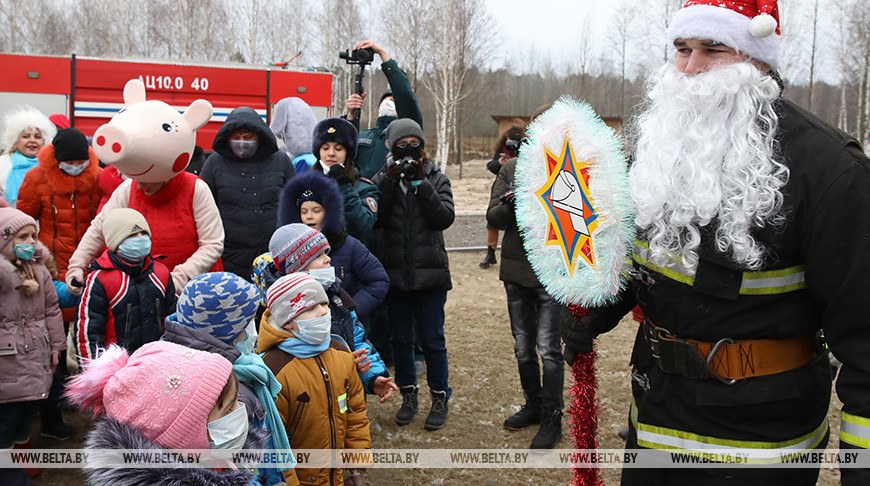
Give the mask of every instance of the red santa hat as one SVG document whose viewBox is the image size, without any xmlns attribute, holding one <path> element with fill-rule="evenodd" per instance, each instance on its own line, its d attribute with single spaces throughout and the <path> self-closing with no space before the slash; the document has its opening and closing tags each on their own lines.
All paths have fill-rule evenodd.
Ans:
<svg viewBox="0 0 870 486">
<path fill-rule="evenodd" d="M 719 42 L 768 65 L 774 70 L 778 68 L 781 46 L 781 36 L 777 0 L 689 0 L 674 16 L 668 30 L 668 42 L 672 42 L 676 39 L 705 39 Z"/>
</svg>

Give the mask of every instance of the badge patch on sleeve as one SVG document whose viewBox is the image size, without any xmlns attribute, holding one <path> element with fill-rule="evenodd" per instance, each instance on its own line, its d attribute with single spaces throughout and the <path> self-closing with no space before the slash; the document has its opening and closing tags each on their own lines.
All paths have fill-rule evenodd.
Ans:
<svg viewBox="0 0 870 486">
<path fill-rule="evenodd" d="M 372 197 L 367 197 L 365 200 L 369 208 L 373 213 L 377 213 L 378 205 L 376 200 Z"/>
<path fill-rule="evenodd" d="M 346 413 L 347 411 L 347 393 L 343 393 L 337 397 L 338 401 L 339 411 L 341 413 Z"/>
</svg>

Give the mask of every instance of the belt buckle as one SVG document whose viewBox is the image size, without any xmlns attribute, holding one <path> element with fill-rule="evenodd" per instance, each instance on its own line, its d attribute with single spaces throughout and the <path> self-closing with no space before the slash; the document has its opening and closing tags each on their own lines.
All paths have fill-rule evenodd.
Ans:
<svg viewBox="0 0 870 486">
<path fill-rule="evenodd" d="M 662 338 L 673 340 L 676 336 L 672 334 L 666 329 L 656 326 L 650 320 L 645 319 L 647 339 L 648 339 L 653 358 L 660 359 L 660 354 L 659 339 Z"/>
<path fill-rule="evenodd" d="M 735 344 L 735 340 L 726 337 L 717 341 L 706 358 L 706 367 L 708 372 L 714 377 L 724 384 L 731 386 L 737 382 L 737 379 L 732 379 L 728 380 L 715 371 L 711 365 L 712 360 L 723 343 L 731 344 Z"/>
</svg>

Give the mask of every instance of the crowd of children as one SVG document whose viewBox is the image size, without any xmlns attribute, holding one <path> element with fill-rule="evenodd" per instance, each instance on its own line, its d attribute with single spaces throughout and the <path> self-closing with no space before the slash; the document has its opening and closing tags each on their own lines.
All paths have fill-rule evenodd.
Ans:
<svg viewBox="0 0 870 486">
<path fill-rule="evenodd" d="M 365 394 L 375 394 L 382 404 L 402 388 L 403 402 L 395 421 L 402 426 L 412 422 L 417 406 L 413 347 L 415 334 L 425 353 L 434 404 L 424 427 L 435 431 L 445 424 L 449 394 L 442 308 L 450 280 L 441 232 L 454 221 L 450 183 L 423 151 L 425 139 L 417 121 L 397 118 L 389 90 L 378 123 L 393 121 L 386 133 L 390 148 L 374 181 L 361 176 L 355 162 L 360 135 L 356 127 L 343 118 L 329 118 L 316 123 L 300 99 L 283 100 L 271 130 L 252 109 L 241 107 L 229 114 L 198 177 L 180 170 L 178 160 L 148 159 L 148 148 L 126 151 L 103 168 L 106 131 L 92 141 L 76 128 L 55 126 L 35 110 L 23 110 L 7 120 L 8 160 L 1 160 L 3 196 L 0 212 L 0 367 L 13 381 L 0 385 L 0 450 L 28 447 L 32 420 L 53 386 L 65 389 L 64 404 L 92 411 L 99 420 L 87 434 L 86 449 L 371 449 Z M 362 484 L 365 471 L 282 463 L 272 468 L 252 469 L 228 462 L 209 467 L 172 469 L 92 467 L 85 472 L 92 484 Z M 398 383 L 394 383 L 383 357 L 366 335 L 371 322 L 389 332 Z M 143 89 L 132 80 L 124 90 L 128 111 L 113 118 L 122 121 L 144 105 Z M 39 470 L 1 469 L 2 484 L 26 484 Z M 195 102 L 184 116 L 195 131 L 207 118 Z M 54 374 L 68 345 L 74 376 Z M 59 419 L 63 432 L 51 436 L 65 440 L 75 432 Z M 276 133 L 287 143 L 279 150 Z"/>
</svg>

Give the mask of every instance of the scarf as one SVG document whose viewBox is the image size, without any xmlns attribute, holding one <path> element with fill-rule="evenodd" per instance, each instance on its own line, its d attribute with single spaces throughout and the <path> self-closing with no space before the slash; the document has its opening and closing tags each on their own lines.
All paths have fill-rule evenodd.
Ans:
<svg viewBox="0 0 870 486">
<path fill-rule="evenodd" d="M 249 385 L 264 407 L 272 433 L 275 449 L 292 454 L 288 437 L 282 420 L 276 406 L 276 398 L 282 387 L 273 374 L 265 364 L 259 355 L 252 353 L 247 353 L 240 356 L 233 364 L 233 371 L 241 383 Z M 295 459 L 292 465 L 279 468 L 279 470 L 291 470 L 295 465 Z"/>
<path fill-rule="evenodd" d="M 321 345 L 312 345 L 296 337 L 290 337 L 278 344 L 278 348 L 298 358 L 309 358 L 320 355 L 328 349 L 331 341 L 330 339 L 325 340 Z M 332 337 L 339 337 L 333 334 Z"/>
<path fill-rule="evenodd" d="M 8 175 L 5 188 L 7 201 L 9 202 L 10 206 L 14 207 L 18 196 L 18 190 L 24 179 L 25 173 L 34 167 L 38 164 L 37 158 L 31 158 L 23 156 L 20 152 L 16 151 L 10 154 L 11 163 L 12 167 Z"/>
</svg>

